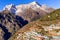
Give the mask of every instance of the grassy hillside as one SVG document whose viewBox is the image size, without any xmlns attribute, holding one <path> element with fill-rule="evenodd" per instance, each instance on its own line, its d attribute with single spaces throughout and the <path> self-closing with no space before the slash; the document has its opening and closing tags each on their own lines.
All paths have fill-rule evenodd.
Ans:
<svg viewBox="0 0 60 40">
<path fill-rule="evenodd" d="M 49 28 L 49 27 L 56 27 L 57 26 L 58 27 L 59 26 L 60 27 L 59 25 L 60 25 L 60 9 L 58 9 L 49 14 L 48 14 L 41 18 L 41 19 L 35 21 L 28 24 L 16 32 L 9 40 L 26 40 L 27 37 L 23 38 L 24 36 L 28 36 L 26 35 L 29 32 L 30 33 L 31 31 L 35 31 L 35 32 L 40 35 L 40 34 L 44 36 L 44 35 L 49 37 L 49 40 L 50 40 L 50 38 L 52 38 L 52 36 L 60 36 L 60 34 L 57 33 L 60 31 L 60 29 L 57 29 L 55 28 L 55 29 L 49 30 L 49 29 L 47 31 L 45 30 L 48 27 Z M 16 38 L 19 36 L 19 34 L 22 35 L 19 39 Z M 30 34 L 29 35 L 30 38 L 29 38 L 30 40 L 35 40 L 34 38 L 33 39 L 31 39 L 31 37 Z M 25 34 L 25 33 L 27 33 Z M 34 35 L 35 36 L 35 35 Z"/>
<path fill-rule="evenodd" d="M 56 10 L 51 13 L 46 15 L 39 20 L 43 21 L 50 21 L 58 19 L 60 19 L 60 9 L 58 9 Z"/>
</svg>

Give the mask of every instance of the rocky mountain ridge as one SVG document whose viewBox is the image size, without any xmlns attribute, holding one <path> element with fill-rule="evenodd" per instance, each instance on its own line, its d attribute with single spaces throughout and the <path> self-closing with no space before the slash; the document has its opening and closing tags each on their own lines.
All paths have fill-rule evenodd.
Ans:
<svg viewBox="0 0 60 40">
<path fill-rule="evenodd" d="M 41 18 L 41 16 L 45 16 L 44 15 L 49 13 L 55 10 L 54 8 L 49 7 L 45 5 L 41 5 L 38 3 L 34 1 L 35 2 L 27 3 L 29 4 L 24 4 L 18 5 L 16 6 L 12 4 L 10 5 L 6 5 L 6 7 L 4 7 L 4 10 L 8 10 L 15 14 L 16 15 L 21 16 L 21 17 L 29 22 L 33 22 L 31 20 L 35 21 L 34 20 L 35 18 L 35 20 Z M 27 15 L 27 16 L 26 17 L 26 15 Z M 40 18 L 38 18 L 38 17 L 39 17 Z"/>
<path fill-rule="evenodd" d="M 0 40 L 4 40 L 2 39 L 7 40 L 8 40 L 9 37 L 15 33 L 15 32 L 29 22 L 27 22 L 27 21 L 20 17 L 15 15 L 9 11 L 7 10 L 3 10 L 5 11 L 0 12 L 0 37 L 1 39 Z"/>
</svg>

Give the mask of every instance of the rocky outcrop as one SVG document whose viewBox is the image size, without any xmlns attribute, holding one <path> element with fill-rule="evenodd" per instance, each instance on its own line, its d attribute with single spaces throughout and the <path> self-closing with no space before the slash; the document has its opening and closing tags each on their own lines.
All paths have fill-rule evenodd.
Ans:
<svg viewBox="0 0 60 40">
<path fill-rule="evenodd" d="M 3 35 L 4 37 L 4 32 L 0 26 L 0 40 L 4 40 L 4 38 Z"/>
<path fill-rule="evenodd" d="M 8 40 L 8 38 L 19 29 L 22 28 L 23 26 L 26 25 L 28 22 L 22 18 L 18 16 L 17 16 L 12 13 L 10 11 L 7 10 L 4 10 L 4 11 L 0 12 L 0 29 L 2 29 L 2 31 L 3 31 L 2 33 L 0 32 L 1 34 L 0 35 L 3 35 L 1 36 L 4 40 Z M 4 31 L 4 34 L 3 34 Z M 3 37 L 2 36 L 3 36 Z"/>
<path fill-rule="evenodd" d="M 40 18 L 40 14 L 37 12 L 29 8 L 29 9 L 26 10 L 22 13 L 18 13 L 19 15 L 17 16 L 20 16 L 29 22 L 31 22 L 39 18 Z"/>
</svg>

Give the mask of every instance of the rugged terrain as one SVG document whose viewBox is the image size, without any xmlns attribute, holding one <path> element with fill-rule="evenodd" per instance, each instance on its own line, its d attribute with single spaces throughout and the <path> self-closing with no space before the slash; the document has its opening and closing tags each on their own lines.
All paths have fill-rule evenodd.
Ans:
<svg viewBox="0 0 60 40">
<path fill-rule="evenodd" d="M 59 40 L 60 38 L 60 9 L 58 9 L 52 12 L 53 13 L 48 14 L 41 18 L 35 21 L 28 24 L 22 28 L 20 29 L 12 36 L 11 37 L 9 40 Z"/>
<path fill-rule="evenodd" d="M 60 9 L 55 10 L 54 8 L 49 7 L 45 5 L 40 5 L 40 4 L 36 2 L 33 2 L 31 3 L 19 5 L 16 6 L 12 4 L 10 5 L 6 5 L 6 7 L 4 7 L 3 11 L 0 12 L 0 40 L 9 40 L 7 39 L 12 40 L 59 40 L 60 38 Z"/>
<path fill-rule="evenodd" d="M 14 33 L 19 29 L 23 27 L 24 25 L 28 23 L 28 22 L 20 17 L 15 15 L 9 11 L 8 10 L 4 10 L 0 12 L 0 40 L 8 40 L 8 39 L 12 34 L 13 36 L 13 32 Z"/>
<path fill-rule="evenodd" d="M 40 18 L 48 13 L 49 13 L 55 10 L 54 8 L 50 7 L 47 6 L 43 4 L 43 5 L 40 4 L 34 1 L 35 2 L 27 3 L 29 4 L 24 4 L 18 5 L 16 6 L 12 4 L 10 5 L 6 5 L 3 10 L 7 10 L 6 9 L 10 11 L 16 15 L 21 16 L 23 19 L 28 21 L 29 22 L 35 21 L 36 20 Z"/>
<path fill-rule="evenodd" d="M 17 6 L 16 7 L 17 11 L 16 9 L 16 15 L 20 16 L 29 22 L 35 21 L 36 20 L 49 13 L 55 10 L 55 9 L 47 6 L 43 4 L 43 5 L 40 4 L 36 2 L 31 2 L 33 3 L 19 5 Z"/>
</svg>

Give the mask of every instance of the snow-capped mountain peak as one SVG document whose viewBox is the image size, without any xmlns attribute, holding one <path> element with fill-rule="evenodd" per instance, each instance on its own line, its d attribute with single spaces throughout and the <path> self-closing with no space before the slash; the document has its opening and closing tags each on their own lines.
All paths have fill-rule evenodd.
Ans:
<svg viewBox="0 0 60 40">
<path fill-rule="evenodd" d="M 41 6 L 38 2 L 34 1 L 29 4 L 33 5 L 37 5 Z"/>
<path fill-rule="evenodd" d="M 16 13 L 22 12 L 27 9 L 32 8 L 30 9 L 36 10 L 36 9 L 41 7 L 41 6 L 38 2 L 34 1 L 33 2 L 26 4 L 18 5 L 16 6 L 17 10 L 16 12 L 18 12 Z"/>
<path fill-rule="evenodd" d="M 3 10 L 7 10 L 6 9 L 12 12 L 13 13 L 19 13 L 24 11 L 25 10 L 30 8 L 36 11 L 38 9 L 42 10 L 46 12 L 48 12 L 48 8 L 49 9 L 46 5 L 40 5 L 38 2 L 34 1 L 33 2 L 26 4 L 16 5 L 16 6 L 12 4 L 8 5 L 5 6 Z"/>
<path fill-rule="evenodd" d="M 33 5 L 30 7 L 32 7 L 35 8 L 33 7 L 39 8 L 41 6 L 38 2 L 34 1 L 35 2 L 32 2 L 28 5 Z"/>
<path fill-rule="evenodd" d="M 29 4 L 36 4 L 38 2 L 34 1 Z"/>
<path fill-rule="evenodd" d="M 7 9 L 10 10 L 10 8 L 15 8 L 15 5 L 13 4 L 9 4 L 11 5 L 6 5 L 3 10 Z"/>
<path fill-rule="evenodd" d="M 2 9 L 4 10 L 8 10 L 12 12 L 13 13 L 17 12 L 16 11 L 16 6 L 13 4 L 9 4 L 11 5 L 7 5 Z"/>
</svg>

